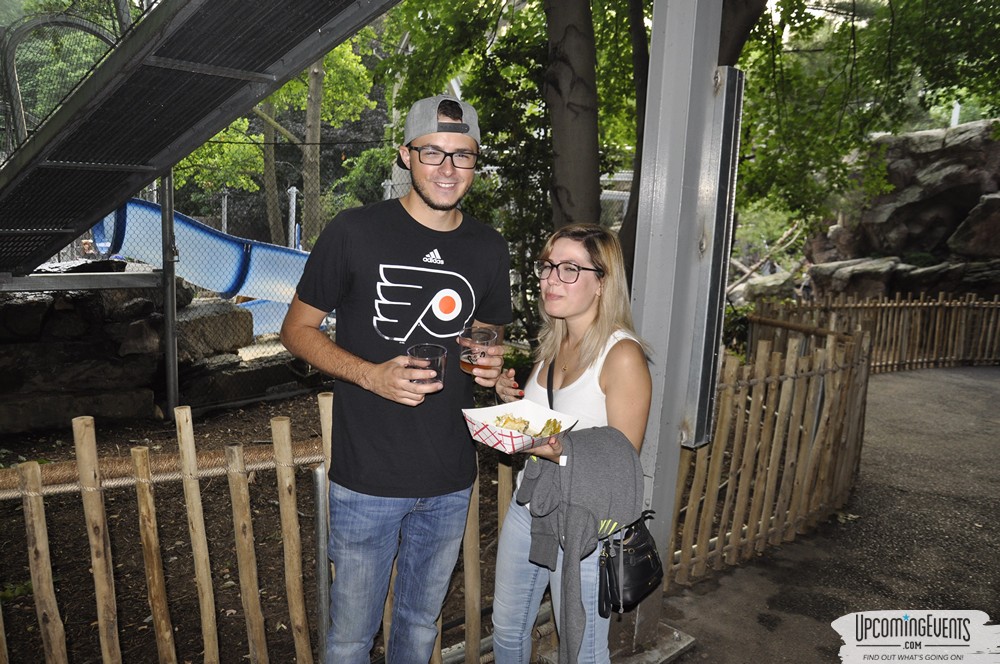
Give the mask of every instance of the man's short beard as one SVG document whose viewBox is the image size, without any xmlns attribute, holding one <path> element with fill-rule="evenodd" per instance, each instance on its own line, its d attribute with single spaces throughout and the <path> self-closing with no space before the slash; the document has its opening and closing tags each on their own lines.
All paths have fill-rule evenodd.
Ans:
<svg viewBox="0 0 1000 664">
<path fill-rule="evenodd" d="M 460 197 L 452 204 L 442 204 L 434 202 L 423 188 L 418 185 L 412 171 L 410 171 L 411 181 L 411 187 L 428 207 L 437 211 L 450 211 L 456 209 L 464 197 L 464 194 Z"/>
</svg>

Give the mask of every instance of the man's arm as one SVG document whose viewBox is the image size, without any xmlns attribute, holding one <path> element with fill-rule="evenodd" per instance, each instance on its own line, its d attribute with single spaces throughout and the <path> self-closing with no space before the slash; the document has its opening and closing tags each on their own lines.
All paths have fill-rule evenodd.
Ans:
<svg viewBox="0 0 1000 664">
<path fill-rule="evenodd" d="M 380 364 L 368 362 L 345 350 L 332 340 L 319 328 L 327 313 L 303 302 L 295 295 L 282 324 L 280 335 L 283 345 L 295 356 L 307 362 L 318 370 L 339 380 L 347 381 L 385 398 L 402 404 L 414 406 L 422 402 L 426 394 L 438 391 L 443 387 L 440 382 L 414 384 L 411 380 L 431 378 L 435 376 L 434 371 L 408 367 L 408 359 L 404 356 L 398 356 Z"/>
</svg>

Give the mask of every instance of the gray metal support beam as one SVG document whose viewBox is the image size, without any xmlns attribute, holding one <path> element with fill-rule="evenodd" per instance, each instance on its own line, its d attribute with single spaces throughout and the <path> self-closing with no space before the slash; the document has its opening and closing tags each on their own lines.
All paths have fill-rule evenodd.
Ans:
<svg viewBox="0 0 1000 664">
<path fill-rule="evenodd" d="M 711 145 L 719 140 L 715 126 L 716 106 L 722 103 L 717 63 L 723 2 L 719 0 L 655 0 L 652 31 L 650 70 L 648 93 L 633 282 L 633 307 L 639 333 L 652 345 L 653 401 L 641 456 L 646 477 L 646 507 L 657 512 L 650 526 L 667 566 L 673 558 L 667 547 L 672 529 L 678 466 L 682 444 L 692 444 L 698 405 L 691 403 L 692 380 L 701 380 L 707 319 L 704 287 L 711 279 L 714 243 L 725 239 L 714 237 L 718 218 L 720 165 L 712 162 Z M 661 597 L 655 592 L 621 623 L 615 623 L 613 643 L 624 644 L 631 653 L 642 647 L 669 650 L 668 637 L 660 634 Z M 665 661 L 644 656 L 642 661 Z"/>
<path fill-rule="evenodd" d="M 0 292 L 51 292 L 77 290 L 91 290 L 129 288 L 160 288 L 162 284 L 162 277 L 159 270 L 149 272 L 111 273 L 92 273 L 38 274 L 22 277 L 16 277 L 0 274 Z"/>
<path fill-rule="evenodd" d="M 177 339 L 176 264 L 178 256 L 174 232 L 174 197 L 172 172 L 168 172 L 160 181 L 162 257 L 164 332 L 163 340 L 166 381 L 166 413 L 173 413 L 179 402 L 179 384 Z"/>
</svg>

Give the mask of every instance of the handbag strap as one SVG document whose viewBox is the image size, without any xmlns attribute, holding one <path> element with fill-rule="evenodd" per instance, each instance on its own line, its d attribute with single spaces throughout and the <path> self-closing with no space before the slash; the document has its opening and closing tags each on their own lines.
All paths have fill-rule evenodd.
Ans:
<svg viewBox="0 0 1000 664">
<path fill-rule="evenodd" d="M 601 545 L 602 549 L 599 558 L 599 571 L 598 613 L 603 618 L 609 618 L 611 611 L 611 601 L 609 583 L 609 576 L 608 565 L 612 564 L 609 553 L 610 549 L 609 542 L 605 539 Z"/>
<path fill-rule="evenodd" d="M 549 362 L 547 374 L 547 391 L 549 408 L 554 410 L 553 401 L 554 403 L 553 392 L 554 368 L 554 360 Z"/>
</svg>

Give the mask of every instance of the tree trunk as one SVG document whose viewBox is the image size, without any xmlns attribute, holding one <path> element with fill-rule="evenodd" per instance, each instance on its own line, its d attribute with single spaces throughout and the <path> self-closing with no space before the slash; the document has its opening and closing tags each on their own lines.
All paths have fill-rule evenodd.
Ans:
<svg viewBox="0 0 1000 664">
<path fill-rule="evenodd" d="M 737 62 L 743 48 L 750 35 L 753 28 L 763 13 L 767 4 L 767 0 L 723 0 L 720 34 L 720 43 L 718 63 L 721 66 L 734 66 Z"/>
<path fill-rule="evenodd" d="M 263 129 L 263 180 L 265 192 L 266 211 L 271 243 L 286 246 L 285 230 L 280 211 L 275 160 L 275 153 L 276 131 L 270 123 L 265 122 Z M 267 116 L 272 117 L 274 112 L 273 105 L 270 101 L 265 100 L 261 105 L 261 109 Z"/>
<path fill-rule="evenodd" d="M 627 274 L 631 280 L 635 249 L 639 185 L 640 180 L 649 66 L 648 38 L 646 34 L 642 9 L 643 0 L 629 0 L 628 4 L 633 51 L 633 62 L 636 92 L 636 106 L 637 138 L 633 169 L 633 180 L 629 202 L 619 234 L 622 245 Z M 766 8 L 766 0 L 723 0 L 720 34 L 719 66 L 734 66 L 754 26 Z"/>
<path fill-rule="evenodd" d="M 643 6 L 643 0 L 629 0 L 628 5 L 636 103 L 636 146 L 633 163 L 633 177 L 628 204 L 619 233 L 619 237 L 622 247 L 626 273 L 630 287 L 634 260 L 639 193 L 639 184 L 641 180 L 641 168 L 647 91 L 649 72 L 649 57 L 648 38 L 645 25 Z"/>
<path fill-rule="evenodd" d="M 320 161 L 321 109 L 323 97 L 324 71 L 322 57 L 309 68 L 309 86 L 306 113 L 305 140 L 302 146 L 303 158 L 302 176 L 303 180 L 302 209 L 302 242 L 303 248 L 309 249 L 318 237 L 322 227 L 322 219 L 320 201 Z"/>
<path fill-rule="evenodd" d="M 545 99 L 551 115 L 553 154 L 553 171 L 551 197 L 554 229 L 576 222 L 598 223 L 600 219 L 600 193 L 598 149 L 598 102 L 596 84 L 596 50 L 592 16 L 588 0 L 545 0 L 549 46 L 549 61 L 545 83 Z"/>
</svg>

